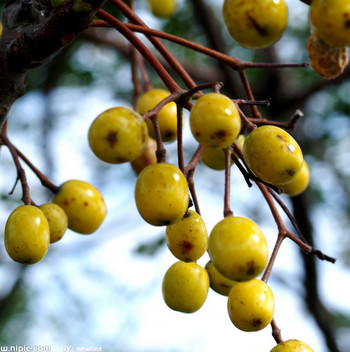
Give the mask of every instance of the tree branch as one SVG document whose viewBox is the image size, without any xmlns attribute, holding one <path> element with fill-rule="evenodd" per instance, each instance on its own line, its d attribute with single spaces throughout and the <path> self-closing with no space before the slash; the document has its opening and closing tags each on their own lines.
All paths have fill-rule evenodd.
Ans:
<svg viewBox="0 0 350 352">
<path fill-rule="evenodd" d="M 28 71 L 41 65 L 49 58 L 65 46 L 72 42 L 75 36 L 87 28 L 93 19 L 97 10 L 101 7 L 105 0 L 87 0 L 83 5 L 77 0 L 66 0 L 60 7 L 52 8 L 49 1 L 41 0 L 8 0 L 5 4 L 2 18 L 3 30 L 0 40 L 0 130 L 3 125 L 14 102 L 25 93 L 25 78 Z"/>
</svg>

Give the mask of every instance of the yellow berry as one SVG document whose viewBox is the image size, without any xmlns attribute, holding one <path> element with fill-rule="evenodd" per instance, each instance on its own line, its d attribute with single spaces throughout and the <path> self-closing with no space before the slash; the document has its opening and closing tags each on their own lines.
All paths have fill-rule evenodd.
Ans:
<svg viewBox="0 0 350 352">
<path fill-rule="evenodd" d="M 170 17 L 175 13 L 177 6 L 177 1 L 175 0 L 148 0 L 152 12 L 155 16 L 164 18 L 169 17 Z"/>
<path fill-rule="evenodd" d="M 350 2 L 343 0 L 313 0 L 310 5 L 310 19 L 313 30 L 318 37 L 328 45 L 332 47 L 339 47 L 350 46 Z"/>
<path fill-rule="evenodd" d="M 47 203 L 43 204 L 39 207 L 43 212 L 49 224 L 50 230 L 50 243 L 54 243 L 58 241 L 62 238 L 65 233 L 68 226 L 68 219 L 66 214 L 62 208 L 58 205 L 54 203 Z"/>
<path fill-rule="evenodd" d="M 99 191 L 89 183 L 79 180 L 68 180 L 61 185 L 58 191 L 53 197 L 52 202 L 60 206 L 66 214 L 68 218 L 68 228 L 76 232 L 83 234 L 90 234 L 96 231 L 104 220 L 107 211 L 103 197 Z"/>
<path fill-rule="evenodd" d="M 223 8 L 223 13 L 224 21 L 229 32 L 236 41 L 243 46 L 250 48 L 264 48 L 278 41 L 282 35 L 287 25 L 288 17 L 288 11 L 284 0 L 225 0 Z"/>
<path fill-rule="evenodd" d="M 185 313 L 192 313 L 201 308 L 205 301 L 209 290 L 209 278 L 206 270 L 195 262 L 187 263 L 180 261 L 178 261 L 171 266 L 166 273 L 163 280 L 162 289 L 163 297 L 165 302 L 171 309 Z"/>
<path fill-rule="evenodd" d="M 190 116 L 190 123 L 191 131 L 194 137 L 199 143 L 205 147 L 226 148 L 230 146 L 236 139 L 240 133 L 241 125 L 241 119 L 237 107 L 229 98 L 222 94 L 214 93 L 209 93 L 200 97 L 194 104 L 191 109 Z"/>
<path fill-rule="evenodd" d="M 151 164 L 153 164 L 157 162 L 156 152 L 157 148 L 157 144 L 155 140 L 152 138 L 148 138 L 147 144 L 139 156 L 131 162 L 131 165 L 133 169 L 137 175 L 147 166 Z"/>
<path fill-rule="evenodd" d="M 177 107 L 174 102 L 170 102 L 163 107 L 159 112 L 158 117 L 158 122 L 162 139 L 164 142 L 168 142 L 173 141 L 177 138 Z M 142 94 L 138 100 L 136 109 L 140 114 L 144 114 L 149 111 L 155 108 L 157 104 L 170 95 L 169 91 L 162 89 L 152 89 Z M 148 127 L 149 135 L 155 139 L 156 137 L 152 122 L 149 118 L 146 121 Z"/>
<path fill-rule="evenodd" d="M 270 352 L 313 352 L 313 351 L 308 345 L 303 342 L 299 340 L 293 339 L 292 339 L 280 343 L 271 350 Z"/>
<path fill-rule="evenodd" d="M 214 291 L 222 295 L 227 296 L 228 296 L 229 293 L 231 289 L 237 282 L 237 281 L 232 280 L 224 276 L 218 271 L 214 265 L 211 260 L 206 264 L 205 268 L 207 271 L 209 276 L 210 286 Z"/>
<path fill-rule="evenodd" d="M 304 159 L 301 170 L 295 178 L 290 182 L 281 186 L 281 188 L 285 194 L 292 196 L 295 196 L 300 194 L 305 191 L 309 184 L 310 178 L 310 173 L 309 168 L 307 164 Z"/>
<path fill-rule="evenodd" d="M 24 264 L 33 264 L 38 262 L 46 255 L 50 241 L 50 233 L 49 224 L 43 212 L 38 207 L 30 205 L 23 205 L 16 208 L 10 215 L 6 223 L 4 237 L 6 250 L 10 257 L 16 262 Z"/>
<path fill-rule="evenodd" d="M 240 282 L 233 286 L 229 293 L 228 300 L 228 313 L 233 324 L 240 330 L 249 332 L 262 330 L 264 328 L 273 320 L 274 308 L 275 306 L 273 293 L 267 284 L 260 280 L 256 279 L 253 279 L 245 282 Z"/>
<path fill-rule="evenodd" d="M 206 252 L 208 243 L 208 233 L 204 222 L 201 216 L 196 212 L 190 209 L 183 218 L 175 223 L 166 227 L 166 238 L 167 246 L 175 257 L 181 261 L 188 262 L 196 261 Z"/>
<path fill-rule="evenodd" d="M 227 216 L 217 224 L 213 228 L 209 236 L 208 251 L 211 259 L 214 265 L 220 273 L 231 280 L 240 281 L 250 280 L 260 274 L 264 269 L 267 263 L 268 257 L 268 249 L 265 237 L 256 223 L 249 219 L 236 216 Z"/>
<path fill-rule="evenodd" d="M 97 157 L 105 162 L 118 164 L 131 161 L 138 157 L 147 143 L 148 133 L 146 124 L 142 117 L 136 112 L 128 108 L 122 107 L 116 107 L 107 110 L 100 114 L 92 123 L 89 129 L 88 136 L 89 144 L 92 150 Z"/>
<path fill-rule="evenodd" d="M 297 175 L 300 172 L 303 160 L 303 155 L 298 143 L 294 140 L 292 136 L 282 129 L 278 127 L 269 125 L 265 125 L 257 128 L 250 132 L 245 141 L 243 151 L 245 160 L 250 169 L 262 180 L 273 185 L 282 185 L 292 181 Z"/>
<path fill-rule="evenodd" d="M 187 181 L 181 170 L 174 165 L 167 163 L 156 163 L 148 166 L 139 174 L 135 188 L 135 199 L 137 208 L 140 214 L 145 221 L 155 226 L 162 226 L 171 224 L 183 218 L 189 206 L 189 197 Z"/>
</svg>

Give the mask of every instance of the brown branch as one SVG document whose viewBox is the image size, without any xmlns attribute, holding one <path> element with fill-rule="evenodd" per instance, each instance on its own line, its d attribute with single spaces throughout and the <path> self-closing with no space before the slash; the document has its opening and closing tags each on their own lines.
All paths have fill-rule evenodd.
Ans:
<svg viewBox="0 0 350 352">
<path fill-rule="evenodd" d="M 1 135 L 0 136 L 1 140 L 1 144 L 6 146 L 9 150 L 16 168 L 17 172 L 17 179 L 13 189 L 14 189 L 16 185 L 18 180 L 21 182 L 22 190 L 22 199 L 24 203 L 24 204 L 28 205 L 32 204 L 32 201 L 30 195 L 30 191 L 25 171 L 22 167 L 22 166 L 19 160 L 17 151 L 16 149 L 10 141 L 7 135 L 7 123 L 6 120 L 1 131 Z M 11 194 L 13 191 L 12 189 Z"/>
<path fill-rule="evenodd" d="M 153 36 L 148 36 L 148 38 L 159 52 L 160 52 L 174 70 L 181 78 L 190 89 L 196 85 L 192 78 L 186 70 L 168 49 L 159 39 Z M 136 23 L 142 28 L 149 29 L 146 25 L 123 1 L 119 0 L 109 0 L 115 6 L 132 22 Z M 131 26 L 133 25 L 129 24 Z"/>
</svg>

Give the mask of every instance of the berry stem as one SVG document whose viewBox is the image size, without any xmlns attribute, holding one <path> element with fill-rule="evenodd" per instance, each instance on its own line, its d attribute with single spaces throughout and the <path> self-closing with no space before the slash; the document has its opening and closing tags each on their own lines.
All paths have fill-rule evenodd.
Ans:
<svg viewBox="0 0 350 352">
<path fill-rule="evenodd" d="M 304 116 L 302 112 L 298 109 L 293 115 L 290 119 L 290 120 L 286 122 L 274 121 L 262 118 L 248 118 L 250 122 L 254 123 L 254 124 L 259 126 L 264 125 L 270 125 L 277 126 L 282 128 L 294 130 L 297 122 L 302 116 Z"/>
<path fill-rule="evenodd" d="M 272 328 L 272 335 L 276 342 L 278 344 L 284 341 L 281 335 L 281 329 L 278 327 L 276 322 L 275 319 L 273 319 L 270 324 Z"/>
<path fill-rule="evenodd" d="M 190 170 L 187 175 L 187 180 L 193 203 L 195 207 L 196 212 L 200 215 L 200 209 L 198 200 L 195 189 L 194 180 L 194 176 L 195 168 L 194 168 Z"/>
<path fill-rule="evenodd" d="M 151 119 L 155 133 L 156 137 L 157 147 L 156 153 L 157 159 L 158 164 L 166 161 L 166 150 L 163 143 L 162 139 L 158 122 L 158 115 L 154 115 Z"/>
<path fill-rule="evenodd" d="M 162 42 L 157 37 L 150 35 L 146 36 L 168 62 L 173 69 L 175 70 L 184 82 L 189 88 L 193 88 L 196 85 L 191 76 L 187 72 L 184 68 L 174 56 Z M 116 7 L 132 22 L 138 24 L 142 28 L 148 29 L 147 25 L 139 18 L 131 8 L 126 5 L 123 1 L 119 0 L 110 0 L 111 3 Z M 130 28 L 133 24 L 126 25 Z M 174 91 L 170 87 L 170 91 Z"/>
<path fill-rule="evenodd" d="M 138 78 L 137 67 L 139 66 L 138 64 L 139 52 L 132 46 L 130 46 L 130 48 L 131 54 L 130 52 L 131 60 L 131 69 L 132 81 L 134 89 L 133 90 L 133 94 L 132 105 L 134 110 L 136 110 L 136 106 L 138 98 L 142 91 L 142 86 L 141 88 L 140 82 Z"/>
<path fill-rule="evenodd" d="M 22 166 L 19 160 L 17 151 L 16 149 L 9 139 L 7 135 L 7 120 L 6 120 L 3 125 L 0 136 L 1 140 L 1 144 L 5 145 L 8 147 L 17 171 L 17 179 L 13 188 L 10 193 L 11 195 L 13 191 L 17 184 L 18 180 L 22 181 L 21 182 L 22 190 L 22 199 L 25 205 L 29 205 L 32 204 L 31 198 L 30 195 L 30 191 L 25 171 L 22 167 Z"/>
<path fill-rule="evenodd" d="M 178 102 L 177 103 L 177 145 L 178 161 L 179 169 L 185 174 L 184 158 L 183 151 L 183 109 L 182 105 Z"/>
<path fill-rule="evenodd" d="M 249 100 L 255 100 L 254 97 L 251 87 L 245 72 L 244 70 L 239 70 L 239 75 L 243 86 Z M 251 108 L 252 113 L 254 117 L 261 118 L 260 112 L 258 110 L 256 106 L 257 105 L 252 105 Z"/>
<path fill-rule="evenodd" d="M 231 169 L 231 160 L 232 150 L 231 148 L 227 148 L 224 150 L 225 154 L 225 182 L 224 203 L 224 217 L 231 216 L 233 216 L 233 212 L 230 207 L 230 189 Z"/>
<path fill-rule="evenodd" d="M 54 193 L 57 193 L 59 189 L 59 187 L 57 186 L 46 176 L 38 169 L 34 166 L 30 160 L 18 149 L 16 147 L 16 151 L 20 158 L 26 163 L 39 179 L 40 180 L 42 185 L 50 190 Z"/>
</svg>

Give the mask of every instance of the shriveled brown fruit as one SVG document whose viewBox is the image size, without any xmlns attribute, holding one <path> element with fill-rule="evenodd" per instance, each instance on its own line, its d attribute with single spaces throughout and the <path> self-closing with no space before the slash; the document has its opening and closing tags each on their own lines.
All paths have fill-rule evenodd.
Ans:
<svg viewBox="0 0 350 352">
<path fill-rule="evenodd" d="M 139 174 L 145 167 L 149 165 L 157 162 L 156 152 L 157 148 L 157 144 L 155 140 L 149 137 L 146 145 L 141 154 L 135 159 L 131 162 L 131 165 L 136 174 Z"/>
<path fill-rule="evenodd" d="M 344 70 L 348 63 L 348 47 L 331 47 L 324 43 L 313 32 L 307 41 L 307 50 L 309 57 L 311 66 L 315 72 L 324 78 L 332 79 L 340 75 Z"/>
</svg>

